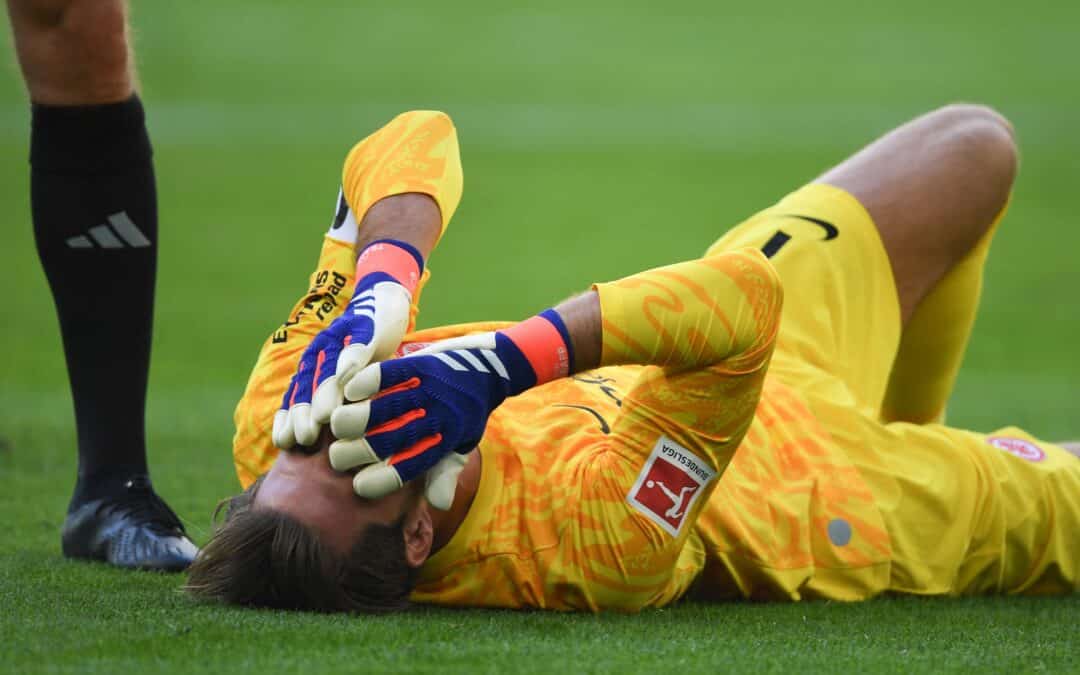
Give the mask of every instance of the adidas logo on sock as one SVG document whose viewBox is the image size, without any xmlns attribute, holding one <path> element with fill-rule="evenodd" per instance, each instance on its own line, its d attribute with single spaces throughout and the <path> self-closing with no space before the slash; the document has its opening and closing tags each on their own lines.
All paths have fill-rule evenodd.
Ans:
<svg viewBox="0 0 1080 675">
<path fill-rule="evenodd" d="M 137 227 L 125 211 L 107 216 L 108 224 L 101 224 L 90 228 L 88 232 L 89 236 L 81 235 L 66 239 L 67 247 L 75 249 L 88 249 L 98 247 L 106 249 L 115 249 L 128 247 L 141 248 L 150 246 L 151 242 Z"/>
</svg>

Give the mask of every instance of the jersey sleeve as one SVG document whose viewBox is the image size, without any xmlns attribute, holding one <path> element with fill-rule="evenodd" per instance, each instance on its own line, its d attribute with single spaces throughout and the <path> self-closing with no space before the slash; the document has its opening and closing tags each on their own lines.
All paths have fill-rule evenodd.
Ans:
<svg viewBox="0 0 1080 675">
<path fill-rule="evenodd" d="M 383 127 L 358 143 L 351 149 L 343 165 L 342 191 L 350 207 L 360 219 L 376 201 L 398 194 L 417 193 L 429 195 L 438 205 L 441 215 L 440 239 L 444 233 L 460 201 L 463 188 L 463 174 L 455 126 L 448 115 L 439 111 L 414 110 L 400 114 Z"/>
<path fill-rule="evenodd" d="M 350 244 L 326 235 L 316 269 L 309 277 L 308 291 L 293 305 L 284 322 L 264 341 L 242 396 L 234 412 L 235 433 L 233 443 L 233 456 L 239 480 L 244 489 L 269 469 L 278 452 L 271 439 L 273 420 L 303 352 L 311 341 L 339 315 L 348 303 L 355 283 L 356 250 Z M 415 339 L 412 334 L 418 313 L 421 293 L 430 276 L 430 271 L 425 269 L 411 301 L 407 342 Z"/>
<path fill-rule="evenodd" d="M 669 374 L 722 365 L 726 371 L 754 370 L 767 359 L 777 332 L 783 293 L 779 278 L 765 256 L 755 249 L 746 249 L 654 269 L 614 282 L 594 286 L 600 298 L 603 327 L 602 366 L 632 364 L 661 366 Z"/>
<path fill-rule="evenodd" d="M 342 172 L 341 206 L 324 241 L 316 270 L 310 277 L 307 293 L 294 305 L 283 324 L 264 342 L 246 388 L 234 414 L 236 429 L 232 451 L 239 479 L 245 488 L 268 469 L 278 453 L 271 440 L 272 421 L 304 350 L 315 336 L 341 314 L 355 286 L 356 244 L 364 214 L 379 200 L 402 193 L 429 194 L 439 206 L 441 217 L 440 239 L 460 202 L 463 180 L 456 130 L 449 116 L 439 111 L 407 111 L 356 144 L 347 155 Z M 414 329 L 421 291 L 431 275 L 426 267 L 412 299 L 408 332 Z"/>
<path fill-rule="evenodd" d="M 694 522 L 753 419 L 777 333 L 782 303 L 782 285 L 768 260 L 757 251 L 747 249 L 661 268 L 598 287 L 603 318 L 603 364 L 649 363 L 628 391 L 604 448 L 589 459 L 582 473 L 579 515 L 574 531 L 580 564 L 594 583 L 596 605 L 636 608 L 670 602 L 683 593 L 694 575 L 679 560 Z"/>
<path fill-rule="evenodd" d="M 259 476 L 267 471 L 277 455 L 277 448 L 272 444 L 271 435 L 274 414 L 280 407 L 284 393 L 296 369 L 300 356 L 314 337 L 340 314 L 349 299 L 354 283 L 355 250 L 351 244 L 326 236 L 316 269 L 310 276 L 307 291 L 294 305 L 284 320 L 263 343 L 243 394 L 234 412 L 235 433 L 233 443 L 233 457 L 239 480 L 245 489 Z"/>
</svg>

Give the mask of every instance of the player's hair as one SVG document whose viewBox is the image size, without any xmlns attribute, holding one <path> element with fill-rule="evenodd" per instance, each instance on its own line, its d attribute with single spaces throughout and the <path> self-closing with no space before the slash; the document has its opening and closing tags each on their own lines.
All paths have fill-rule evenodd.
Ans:
<svg viewBox="0 0 1080 675">
<path fill-rule="evenodd" d="M 407 563 L 402 529 L 403 519 L 392 525 L 370 524 L 345 556 L 324 544 L 312 530 L 291 516 L 273 509 L 251 508 L 262 479 L 240 494 L 219 504 L 214 516 L 225 510 L 224 522 L 215 531 L 190 568 L 184 589 L 195 598 L 245 606 L 326 612 L 380 613 L 408 608 L 408 596 L 415 584 L 416 570 Z"/>
</svg>

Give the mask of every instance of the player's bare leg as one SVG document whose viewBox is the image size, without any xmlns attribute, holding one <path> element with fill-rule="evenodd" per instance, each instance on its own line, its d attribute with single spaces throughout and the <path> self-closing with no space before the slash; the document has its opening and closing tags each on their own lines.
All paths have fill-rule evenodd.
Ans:
<svg viewBox="0 0 1080 675">
<path fill-rule="evenodd" d="M 881 138 L 819 179 L 849 191 L 867 208 L 878 227 L 893 268 L 905 328 L 882 408 L 883 419 L 921 423 L 941 419 L 974 323 L 982 282 L 982 270 L 995 226 L 1007 203 L 1016 170 L 1017 152 L 1010 125 L 1002 116 L 984 106 L 952 105 L 924 115 Z"/>
<path fill-rule="evenodd" d="M 137 95 L 124 0 L 7 0 L 16 49 L 32 105 L 31 158 L 31 198 L 36 244 L 55 299 L 75 407 L 80 471 L 61 539 L 65 556 L 98 559 L 120 566 L 172 570 L 185 568 L 197 552 L 176 516 L 151 489 L 146 462 L 144 412 L 156 270 L 157 212 L 151 149 Z"/>
</svg>

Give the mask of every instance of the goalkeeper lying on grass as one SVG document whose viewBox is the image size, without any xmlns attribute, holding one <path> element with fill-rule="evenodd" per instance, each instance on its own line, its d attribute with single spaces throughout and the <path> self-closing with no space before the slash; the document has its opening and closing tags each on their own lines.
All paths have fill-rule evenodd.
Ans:
<svg viewBox="0 0 1080 675">
<path fill-rule="evenodd" d="M 985 435 L 940 425 L 973 323 L 990 239 L 1008 200 L 1017 158 L 1010 126 L 994 112 L 977 106 L 951 106 L 915 119 L 724 235 L 703 257 L 608 282 L 521 323 L 461 325 L 410 333 L 427 260 L 459 201 L 462 183 L 455 131 L 442 113 L 408 112 L 355 147 L 344 164 L 342 198 L 308 294 L 264 346 L 236 415 L 235 459 L 244 493 L 230 501 L 225 519 L 192 567 L 187 588 L 193 595 L 237 604 L 332 611 L 394 610 L 413 602 L 466 606 L 635 611 L 688 597 L 863 600 L 887 591 L 931 595 L 1071 592 L 1080 585 L 1080 460 L 1013 427 Z"/>
</svg>

